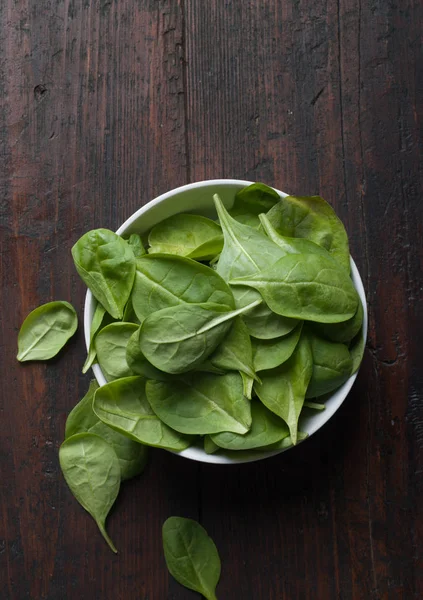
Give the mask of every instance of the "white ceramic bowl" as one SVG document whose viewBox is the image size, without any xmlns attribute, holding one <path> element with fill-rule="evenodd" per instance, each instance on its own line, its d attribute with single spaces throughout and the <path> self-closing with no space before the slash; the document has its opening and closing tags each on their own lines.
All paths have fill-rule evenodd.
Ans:
<svg viewBox="0 0 423 600">
<path fill-rule="evenodd" d="M 117 234 L 145 233 L 153 226 L 163 220 L 177 213 L 188 212 L 210 216 L 216 218 L 216 214 L 212 198 L 214 193 L 218 193 L 227 208 L 232 206 L 236 192 L 253 183 L 249 181 L 226 179 L 218 179 L 189 184 L 170 191 L 156 198 L 138 210 L 119 227 Z M 342 404 L 349 392 L 357 376 L 357 373 L 352 376 L 326 400 L 326 407 L 324 411 L 315 412 L 301 418 L 300 429 L 310 436 L 318 430 L 329 420 Z M 282 450 L 272 451 L 257 451 L 208 455 L 201 447 L 191 447 L 177 454 L 183 457 L 202 462 L 224 464 L 234 464 L 259 460 L 278 454 Z M 357 290 L 363 305 L 364 311 L 362 334 L 366 340 L 367 334 L 368 320 L 366 299 L 362 281 L 354 261 L 351 258 L 351 270 L 353 282 Z M 95 306 L 94 299 L 90 291 L 87 291 L 84 313 L 85 344 L 89 347 L 90 328 Z M 107 382 L 98 364 L 92 366 L 97 381 L 101 387 Z M 288 194 L 276 190 L 282 198 Z"/>
</svg>

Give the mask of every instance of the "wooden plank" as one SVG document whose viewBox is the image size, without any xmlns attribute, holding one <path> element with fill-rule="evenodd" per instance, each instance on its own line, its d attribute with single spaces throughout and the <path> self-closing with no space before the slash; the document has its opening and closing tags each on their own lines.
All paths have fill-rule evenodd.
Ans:
<svg viewBox="0 0 423 600">
<path fill-rule="evenodd" d="M 161 526 L 167 515 L 182 513 L 197 517 L 196 465 L 156 451 L 144 477 L 125 485 L 108 527 L 120 553 L 114 558 L 90 518 L 68 492 L 58 466 L 58 447 L 62 440 L 66 415 L 87 389 L 89 378 L 80 374 L 85 350 L 81 326 L 76 340 L 52 363 L 18 366 L 14 357 L 17 330 L 26 314 L 42 302 L 61 298 L 73 301 L 81 316 L 85 290 L 75 273 L 70 254 L 71 245 L 88 229 L 103 226 L 114 229 L 136 209 L 156 195 L 186 182 L 185 134 L 181 48 L 183 19 L 178 1 L 115 1 L 95 0 L 86 2 L 10 0 L 1 4 L 1 167 L 1 271 L 3 316 L 1 320 L 2 359 L 0 363 L 2 411 L 1 430 L 1 502 L 2 574 L 5 598 L 166 598 L 170 592 L 174 598 L 185 598 L 183 590 L 168 576 L 162 555 Z"/>
</svg>

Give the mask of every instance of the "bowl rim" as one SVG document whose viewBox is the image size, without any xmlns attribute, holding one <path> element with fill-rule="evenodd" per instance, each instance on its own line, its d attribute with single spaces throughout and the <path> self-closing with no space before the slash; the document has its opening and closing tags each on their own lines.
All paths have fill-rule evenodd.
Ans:
<svg viewBox="0 0 423 600">
<path fill-rule="evenodd" d="M 202 448 L 195 446 L 190 447 L 180 452 L 168 451 L 174 454 L 199 462 L 211 464 L 238 464 L 255 462 L 269 458 L 296 447 L 303 442 L 299 442 L 296 446 L 291 446 L 287 448 L 269 451 L 254 451 L 242 453 L 238 456 L 219 454 L 207 454 Z M 210 186 L 223 186 L 246 187 L 254 182 L 246 180 L 230 179 L 211 179 L 187 184 L 172 189 L 154 198 L 136 211 L 116 230 L 117 234 L 121 235 L 144 214 L 167 199 L 183 192 Z M 321 423 L 310 427 L 307 432 L 309 438 L 326 424 L 342 405 L 349 393 L 358 375 L 361 365 L 359 369 L 339 388 L 332 393 L 339 396 L 337 403 L 326 406 Z M 363 339 L 367 340 L 368 324 L 368 314 L 367 301 L 363 284 L 359 271 L 353 259 L 350 254 L 351 276 L 354 284 L 363 306 L 363 322 L 361 331 Z M 90 344 L 90 328 L 92 319 L 94 295 L 87 289 L 84 306 L 84 335 L 87 352 Z M 99 365 L 95 364 L 91 367 L 98 384 L 101 386 L 107 383 Z M 281 197 L 286 197 L 288 194 L 277 189 L 273 188 Z"/>
</svg>

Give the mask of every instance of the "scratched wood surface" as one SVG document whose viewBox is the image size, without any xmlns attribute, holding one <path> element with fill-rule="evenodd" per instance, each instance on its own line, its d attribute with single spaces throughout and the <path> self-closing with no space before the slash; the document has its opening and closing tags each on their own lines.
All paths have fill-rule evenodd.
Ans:
<svg viewBox="0 0 423 600">
<path fill-rule="evenodd" d="M 2 0 L 0 7 L 0 193 L 1 252 L 0 467 L 0 599 L 67 600 L 184 600 L 198 596 L 180 587 L 166 572 L 161 545 L 161 525 L 170 514 L 199 518 L 218 545 L 223 565 L 218 597 L 230 600 L 409 600 L 423 597 L 422 526 L 423 369 L 421 360 L 423 228 L 421 124 L 423 101 L 421 47 L 423 5 L 417 0 L 324 0 L 283 2 L 279 0 Z M 216 177 L 232 177 L 263 181 L 291 193 L 324 195 L 334 206 L 348 228 L 352 253 L 362 274 L 368 297 L 370 328 L 365 360 L 354 389 L 336 416 L 321 431 L 297 449 L 262 463 L 234 467 L 202 466 L 156 450 L 143 476 L 124 485 L 108 526 L 120 553 L 113 557 L 92 522 L 69 493 L 59 470 L 58 455 L 67 413 L 85 392 L 90 377 L 81 375 L 84 352 L 82 328 L 66 349 L 51 363 L 20 365 L 15 360 L 17 330 L 26 314 L 37 305 L 53 299 L 69 299 L 81 313 L 85 291 L 72 266 L 70 247 L 87 229 L 103 226 L 114 229 L 140 206 L 162 192 L 187 182 Z"/>
</svg>

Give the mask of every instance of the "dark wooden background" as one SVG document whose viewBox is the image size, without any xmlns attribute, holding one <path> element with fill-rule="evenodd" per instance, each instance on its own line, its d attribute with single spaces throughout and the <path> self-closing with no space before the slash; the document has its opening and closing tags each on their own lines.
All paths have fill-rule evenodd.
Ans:
<svg viewBox="0 0 423 600">
<path fill-rule="evenodd" d="M 217 595 L 223 600 L 408 600 L 422 598 L 423 300 L 422 296 L 423 208 L 419 147 L 423 103 L 421 45 L 423 3 L 413 0 L 0 0 L 0 154 L 1 286 L 0 431 L 1 435 L 0 600 L 185 600 L 198 597 L 178 585 L 167 573 L 162 552 L 161 525 L 170 514 L 199 518 L 217 544 L 224 565 Z M 88 228 L 116 227 L 142 204 L 159 194 L 187 182 L 220 177 L 257 179 L 291 193 L 322 195 L 333 204 L 349 230 L 352 253 L 362 274 L 368 296 L 370 327 L 365 360 L 352 393 L 334 419 L 298 449 L 264 462 L 234 467 L 200 465 L 160 451 L 153 452 L 144 476 L 124 485 L 108 527 L 120 553 L 114 557 L 96 530 L 95 524 L 71 496 L 59 471 L 58 454 L 67 413 L 86 391 L 90 377 L 80 374 L 85 355 L 82 329 L 59 357 L 49 363 L 20 365 L 15 361 L 17 332 L 25 315 L 37 305 L 53 299 L 69 299 L 82 313 L 84 287 L 74 272 L 69 248 Z"/>
</svg>

